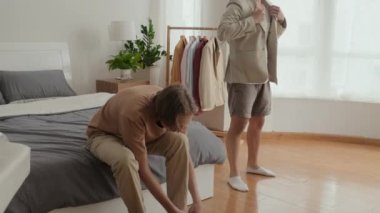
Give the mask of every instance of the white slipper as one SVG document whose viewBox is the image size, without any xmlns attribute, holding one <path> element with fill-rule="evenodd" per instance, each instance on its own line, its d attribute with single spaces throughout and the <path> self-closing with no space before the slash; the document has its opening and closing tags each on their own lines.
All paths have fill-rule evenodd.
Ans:
<svg viewBox="0 0 380 213">
<path fill-rule="evenodd" d="M 230 177 L 229 182 L 228 180 L 228 184 L 234 189 L 242 192 L 248 192 L 249 190 L 249 189 L 246 183 L 245 184 L 243 180 L 242 180 L 240 176 L 236 176 L 234 177 Z"/>
<path fill-rule="evenodd" d="M 248 167 L 247 169 L 247 173 L 249 173 L 259 175 L 270 177 L 274 177 L 276 176 L 275 173 L 267 169 L 260 167 L 259 167 L 256 169 L 255 169 Z"/>
</svg>

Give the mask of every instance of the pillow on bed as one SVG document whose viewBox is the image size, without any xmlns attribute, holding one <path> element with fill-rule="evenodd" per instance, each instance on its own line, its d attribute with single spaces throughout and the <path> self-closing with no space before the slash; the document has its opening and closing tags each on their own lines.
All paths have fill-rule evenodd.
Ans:
<svg viewBox="0 0 380 213">
<path fill-rule="evenodd" d="M 7 103 L 22 99 L 41 98 L 53 97 L 68 96 L 72 96 L 76 95 L 72 89 L 68 84 L 65 78 L 62 70 L 46 70 L 42 71 L 0 71 L 0 90 L 3 94 L 4 98 Z"/>
<path fill-rule="evenodd" d="M 209 164 L 210 162 L 222 164 L 226 158 L 225 153 L 224 143 L 217 137 L 208 129 L 198 121 L 193 121 L 189 124 L 187 135 L 189 139 L 190 145 L 190 153 L 193 160 L 194 166 L 197 167 L 198 165 Z"/>
<path fill-rule="evenodd" d="M 0 93 L 0 105 L 6 104 L 6 103 L 1 92 Z"/>
</svg>

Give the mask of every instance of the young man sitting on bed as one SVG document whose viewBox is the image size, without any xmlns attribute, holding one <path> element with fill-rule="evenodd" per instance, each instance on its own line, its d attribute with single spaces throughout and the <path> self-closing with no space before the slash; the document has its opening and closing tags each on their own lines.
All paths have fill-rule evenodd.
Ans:
<svg viewBox="0 0 380 213">
<path fill-rule="evenodd" d="M 194 101 L 182 85 L 173 85 L 163 89 L 152 85 L 146 85 L 128 88 L 113 96 L 94 116 L 90 122 L 87 131 L 88 139 L 88 148 L 96 157 L 110 166 L 116 181 L 122 199 L 131 213 L 145 212 L 140 182 L 140 178 L 152 194 L 168 212 L 184 212 L 186 205 L 187 186 L 190 192 L 194 202 L 188 212 L 201 212 L 201 202 L 195 178 L 193 165 L 190 157 L 187 137 L 185 133 L 193 115 L 197 110 Z M 166 158 L 167 176 L 167 196 L 162 190 L 159 183 L 152 173 L 148 164 L 148 154 L 162 155 Z"/>
</svg>

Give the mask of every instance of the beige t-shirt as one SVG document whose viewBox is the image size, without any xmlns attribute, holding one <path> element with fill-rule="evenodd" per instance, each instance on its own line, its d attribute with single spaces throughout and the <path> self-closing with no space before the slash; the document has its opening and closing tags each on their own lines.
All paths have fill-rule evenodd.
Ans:
<svg viewBox="0 0 380 213">
<path fill-rule="evenodd" d="M 121 138 L 125 145 L 133 152 L 135 156 L 141 156 L 141 154 L 146 153 L 146 143 L 153 141 L 163 135 L 166 131 L 166 129 L 159 126 L 155 118 L 152 106 L 149 105 L 154 95 L 163 88 L 157 86 L 147 85 L 143 85 L 125 89 L 109 99 L 106 103 L 94 116 L 88 125 L 87 134 L 89 138 L 99 135 L 110 134 Z"/>
</svg>

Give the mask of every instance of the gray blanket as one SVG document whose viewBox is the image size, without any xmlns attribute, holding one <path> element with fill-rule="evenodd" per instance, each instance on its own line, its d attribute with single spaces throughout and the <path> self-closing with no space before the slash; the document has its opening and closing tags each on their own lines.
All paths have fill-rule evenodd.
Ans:
<svg viewBox="0 0 380 213">
<path fill-rule="evenodd" d="M 118 197 L 118 192 L 109 167 L 95 158 L 85 149 L 86 137 L 85 132 L 87 124 L 97 109 L 84 110 L 60 114 L 24 116 L 0 118 L 0 131 L 7 135 L 10 141 L 27 145 L 31 147 L 31 172 L 7 208 L 6 213 L 44 213 L 54 209 L 88 204 L 107 200 Z M 188 133 L 191 156 L 195 166 L 206 164 L 223 163 L 225 156 L 223 143 L 201 124 L 197 122 L 191 122 Z M 161 183 L 165 181 L 165 164 L 163 156 L 149 156 L 151 168 Z"/>
</svg>

